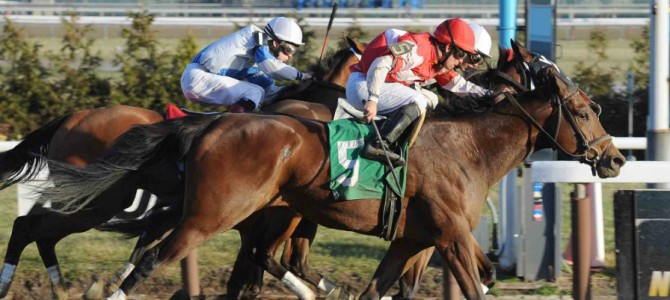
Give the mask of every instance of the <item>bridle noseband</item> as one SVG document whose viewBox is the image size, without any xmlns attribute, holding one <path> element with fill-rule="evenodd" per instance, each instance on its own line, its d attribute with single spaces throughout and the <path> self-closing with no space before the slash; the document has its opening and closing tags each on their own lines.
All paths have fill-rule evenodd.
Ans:
<svg viewBox="0 0 670 300">
<path fill-rule="evenodd" d="M 594 177 L 596 174 L 596 168 L 602 157 L 609 149 L 612 143 L 610 134 L 606 134 L 590 141 L 585 136 L 583 132 L 577 125 L 574 119 L 572 112 L 568 109 L 567 105 L 579 92 L 578 88 L 567 97 L 563 99 L 560 95 L 556 95 L 552 100 L 552 106 L 553 110 L 550 116 L 550 119 L 558 109 L 555 133 L 553 135 L 546 131 L 519 103 L 511 93 L 503 93 L 507 99 L 521 111 L 525 116 L 527 120 L 551 141 L 553 149 L 559 150 L 568 156 L 590 166 Z M 496 75 L 507 81 L 518 91 L 527 91 L 535 88 L 534 79 L 547 67 L 553 67 L 559 72 L 555 64 L 549 61 L 541 55 L 535 55 L 533 59 L 530 63 L 524 63 L 521 67 L 517 59 L 515 67 L 521 78 L 521 84 L 516 82 L 512 77 L 505 73 L 497 71 Z M 566 119 L 573 131 L 577 140 L 577 149 L 576 154 L 567 151 L 557 142 L 562 116 Z M 604 141 L 609 141 L 607 145 L 601 153 L 595 146 Z"/>
</svg>

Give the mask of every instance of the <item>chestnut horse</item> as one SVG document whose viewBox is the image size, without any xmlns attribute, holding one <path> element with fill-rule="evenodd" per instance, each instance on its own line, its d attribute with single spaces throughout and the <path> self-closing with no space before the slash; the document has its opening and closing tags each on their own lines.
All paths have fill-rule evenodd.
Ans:
<svg viewBox="0 0 670 300">
<path fill-rule="evenodd" d="M 73 213 L 84 207 L 110 187 L 121 185 L 144 185 L 142 178 L 161 169 L 163 163 L 186 160 L 184 212 L 178 226 L 161 244 L 145 253 L 136 267 L 111 298 L 124 300 L 137 284 L 161 266 L 178 260 L 214 234 L 232 228 L 253 213 L 281 198 L 302 215 L 324 226 L 376 236 L 380 229 L 378 218 L 379 200 L 336 201 L 328 187 L 331 180 L 328 137 L 325 123 L 281 115 L 225 114 L 219 116 L 190 117 L 133 128 L 121 137 L 100 160 L 81 169 L 55 162 L 51 173 L 60 187 L 44 189 L 41 201 L 48 200 L 62 213 Z M 471 232 L 479 220 L 484 199 L 490 187 L 537 149 L 555 147 L 589 165 L 602 178 L 617 176 L 625 160 L 601 125 L 594 109 L 598 106 L 552 65 L 536 72 L 542 80 L 537 89 L 515 95 L 505 93 L 503 99 L 488 97 L 469 99 L 471 107 L 490 106 L 484 113 L 467 112 L 447 118 L 436 116 L 425 123 L 409 156 L 406 192 L 396 240 L 392 242 L 361 299 L 379 299 L 417 259 L 421 251 L 433 246 L 447 263 L 467 299 L 483 299 Z"/>
<path fill-rule="evenodd" d="M 45 163 L 44 157 L 81 167 L 92 162 L 108 149 L 116 138 L 134 126 L 154 123 L 164 120 L 162 115 L 151 110 L 126 106 L 116 106 L 107 108 L 81 111 L 60 117 L 30 134 L 16 148 L 0 154 L 0 189 L 34 178 Z M 55 251 L 55 245 L 63 238 L 73 233 L 85 231 L 103 223 L 132 203 L 135 191 L 131 189 L 117 189 L 112 196 L 119 200 L 106 202 L 104 208 L 79 212 L 75 215 L 67 216 L 48 211 L 43 214 L 17 217 L 8 246 L 3 271 L 4 279 L 0 284 L 0 297 L 6 295 L 11 284 L 11 278 L 24 248 L 30 243 L 35 241 L 45 266 L 52 276 L 52 293 L 55 298 L 65 299 L 67 295 Z M 356 57 L 348 48 L 334 54 L 324 68 L 316 70 L 315 74 L 320 80 L 287 87 L 280 96 L 284 99 L 291 98 L 323 103 L 324 105 L 293 100 L 278 102 L 266 109 L 278 112 L 325 120 L 332 119 L 329 107 L 336 103 L 338 97 L 343 96 L 350 65 L 358 61 Z M 251 267 L 260 268 L 248 262 L 249 254 L 243 254 L 236 265 L 245 266 L 234 273 L 228 287 L 233 294 L 244 292 L 253 294 L 260 292 L 259 283 L 263 274 L 248 272 Z M 240 232 L 243 239 L 243 249 L 252 253 L 252 248 L 265 249 L 257 244 L 266 241 L 269 237 L 256 235 L 255 245 L 245 242 L 246 232 L 268 232 L 266 228 L 253 227 L 254 220 Z M 170 198 L 179 203 L 184 192 L 180 189 L 156 188 L 151 190 L 164 198 Z M 323 283 L 320 275 L 304 263 L 291 267 L 303 274 L 309 274 L 316 283 Z M 151 238 L 160 236 L 164 232 L 155 228 L 152 233 L 139 241 L 134 257 L 141 253 L 142 247 L 151 243 Z M 252 279 L 234 279 L 245 275 L 239 272 L 254 274 L 253 282 L 246 283 Z M 362 51 L 363 44 L 350 41 L 353 50 Z M 182 187 L 184 185 L 173 181 L 172 185 L 168 184 L 163 186 Z M 172 228 L 178 219 L 178 213 L 173 223 L 162 227 Z M 277 223 L 288 216 L 277 217 Z M 258 219 L 268 214 L 259 213 Z M 230 286 L 236 282 L 241 286 Z M 294 215 L 294 211 L 285 209 Z"/>
</svg>

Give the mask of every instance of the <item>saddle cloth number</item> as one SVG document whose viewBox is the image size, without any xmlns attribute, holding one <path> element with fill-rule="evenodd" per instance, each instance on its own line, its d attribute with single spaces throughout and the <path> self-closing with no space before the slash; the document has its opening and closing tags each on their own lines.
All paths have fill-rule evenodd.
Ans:
<svg viewBox="0 0 670 300">
<path fill-rule="evenodd" d="M 337 182 L 343 186 L 350 187 L 354 187 L 358 183 L 359 175 L 360 163 L 359 159 L 350 159 L 348 154 L 350 150 L 360 148 L 364 145 L 364 141 L 362 139 L 358 139 L 359 140 L 339 141 L 337 142 L 338 156 L 338 163 L 344 168 L 351 171 L 351 175 L 347 177 L 346 173 L 341 175 L 337 178 Z"/>
</svg>

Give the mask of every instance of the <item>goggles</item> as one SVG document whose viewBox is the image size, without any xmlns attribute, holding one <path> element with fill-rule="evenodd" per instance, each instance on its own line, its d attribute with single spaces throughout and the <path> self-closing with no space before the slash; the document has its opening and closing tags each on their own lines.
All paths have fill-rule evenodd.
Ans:
<svg viewBox="0 0 670 300">
<path fill-rule="evenodd" d="M 278 49 L 283 53 L 288 56 L 292 56 L 297 52 L 297 48 L 294 46 L 286 42 L 282 41 L 279 46 Z"/>
<path fill-rule="evenodd" d="M 483 62 L 484 61 L 484 57 L 480 54 L 470 54 L 468 58 L 467 62 L 471 64 L 479 64 Z"/>
</svg>

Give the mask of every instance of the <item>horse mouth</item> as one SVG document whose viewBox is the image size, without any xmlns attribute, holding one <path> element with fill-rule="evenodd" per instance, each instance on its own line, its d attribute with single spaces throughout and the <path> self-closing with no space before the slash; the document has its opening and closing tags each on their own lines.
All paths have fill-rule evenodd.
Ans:
<svg viewBox="0 0 670 300">
<path fill-rule="evenodd" d="M 602 159 L 597 165 L 597 175 L 601 178 L 605 179 L 606 178 L 610 178 L 617 177 L 620 173 L 620 169 L 625 165 L 626 161 L 623 155 L 617 155 L 615 156 L 607 156 Z"/>
</svg>

